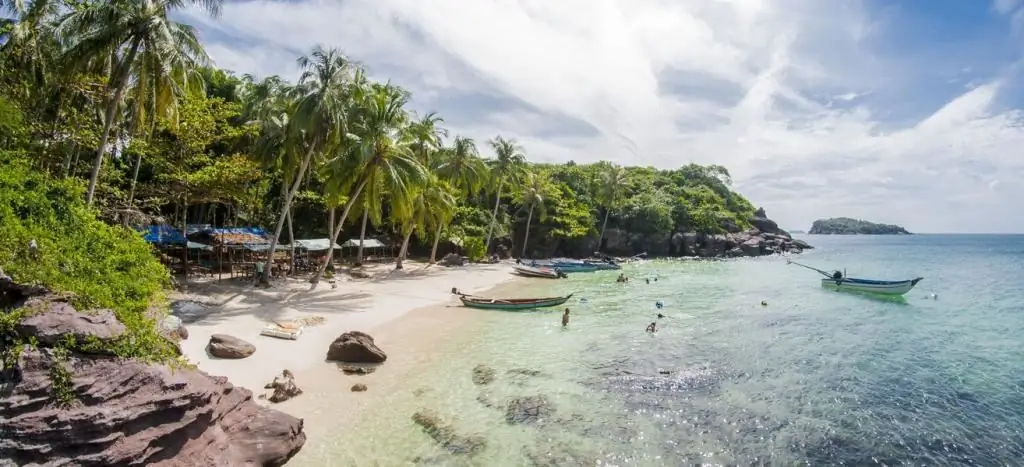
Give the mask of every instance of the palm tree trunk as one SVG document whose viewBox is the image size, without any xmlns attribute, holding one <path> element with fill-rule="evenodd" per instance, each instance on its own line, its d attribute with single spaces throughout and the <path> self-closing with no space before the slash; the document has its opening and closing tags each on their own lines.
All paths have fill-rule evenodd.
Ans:
<svg viewBox="0 0 1024 467">
<path fill-rule="evenodd" d="M 141 163 L 142 156 L 141 151 L 136 157 L 133 172 L 128 200 L 128 208 L 131 209 L 133 205 L 135 191 Z"/>
<path fill-rule="evenodd" d="M 335 206 L 331 206 L 328 211 L 328 237 L 329 243 L 325 260 L 318 268 L 314 276 L 310 281 L 315 284 L 318 282 L 321 271 L 326 269 L 326 267 L 333 261 L 334 243 L 335 245 L 334 223 L 336 208 Z"/>
<path fill-rule="evenodd" d="M 124 60 L 117 69 L 117 83 L 114 94 L 108 104 L 96 158 L 92 170 L 87 195 L 87 204 L 91 205 L 93 201 L 98 178 L 104 157 L 105 157 L 112 127 L 117 115 L 121 101 L 127 85 L 127 79 L 125 78 L 138 51 L 139 43 L 135 41 Z"/>
<path fill-rule="evenodd" d="M 414 230 L 413 226 L 409 226 L 402 243 L 396 263 L 395 269 L 403 269 L 403 261 L 406 257 L 411 236 Z"/>
<path fill-rule="evenodd" d="M 604 237 L 610 213 L 610 209 L 607 207 L 602 225 L 599 241 L 597 248 L 597 251 L 600 252 L 602 248 L 603 242 Z"/>
<path fill-rule="evenodd" d="M 502 192 L 503 182 L 499 183 L 499 187 L 497 192 L 496 199 L 492 215 L 492 220 L 489 227 L 487 238 L 485 244 L 485 254 L 489 254 L 490 252 L 489 248 L 493 233 L 496 222 L 496 216 L 500 203 L 500 199 Z"/>
<path fill-rule="evenodd" d="M 436 263 L 436 253 L 439 245 L 440 235 L 442 231 L 443 225 L 439 224 L 436 230 L 432 247 L 429 261 L 429 265 L 432 265 Z"/>
<path fill-rule="evenodd" d="M 368 220 L 368 209 L 364 208 L 360 234 L 360 238 L 355 265 L 359 267 L 362 263 L 364 247 L 364 242 L 367 222 Z"/>
<path fill-rule="evenodd" d="M 347 217 L 362 191 L 367 183 L 367 179 L 365 177 L 356 187 L 350 195 L 349 200 L 346 204 L 338 221 L 331 234 L 329 252 L 333 252 L 333 246 L 337 241 L 339 235 L 342 230 Z M 324 262 L 319 268 L 311 280 L 312 283 L 317 284 L 328 263 Z M 333 215 L 333 211 L 330 213 Z"/>
<path fill-rule="evenodd" d="M 528 241 L 529 235 L 529 231 L 532 220 L 532 214 L 534 210 L 534 206 L 532 203 L 528 216 L 528 221 L 526 225 L 526 230 L 524 236 L 524 241 L 522 251 L 521 258 L 525 258 L 527 250 Z"/>
<path fill-rule="evenodd" d="M 295 261 L 295 240 L 293 226 L 293 221 L 292 210 L 290 206 L 287 215 L 287 224 L 289 236 L 289 243 L 291 247 L 290 252 L 290 258 L 289 273 L 290 275 L 294 267 Z"/>
<path fill-rule="evenodd" d="M 267 256 L 268 260 L 264 267 L 263 273 L 259 279 L 262 284 L 269 284 L 269 279 L 271 272 L 273 260 L 281 233 L 294 196 L 300 188 L 303 177 L 309 166 L 312 156 L 314 152 L 314 148 L 310 148 L 303 159 L 295 179 L 290 188 L 287 192 L 281 208 L 281 212 L 277 220 L 275 230 Z"/>
</svg>

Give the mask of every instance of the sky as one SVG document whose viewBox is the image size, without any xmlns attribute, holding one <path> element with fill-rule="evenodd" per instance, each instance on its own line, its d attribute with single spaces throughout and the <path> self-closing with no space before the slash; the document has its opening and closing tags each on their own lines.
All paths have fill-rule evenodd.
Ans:
<svg viewBox="0 0 1024 467">
<path fill-rule="evenodd" d="M 1024 0 L 245 0 L 227 2 L 220 17 L 214 19 L 198 10 L 185 10 L 178 19 L 196 26 L 215 64 L 242 75 L 298 77 L 296 58 L 318 45 L 335 47 L 365 66 L 374 79 L 389 80 L 414 92 L 411 107 L 419 112 L 438 111 L 452 133 L 474 138 L 484 156 L 492 154 L 485 142 L 497 135 L 518 140 L 531 161 L 588 163 L 600 160 L 668 169 L 691 163 L 724 165 L 732 175 L 734 187 L 785 228 L 807 230 L 815 219 L 841 216 L 902 225 L 916 233 L 1024 233 L 1024 88 L 1021 71 L 1024 48 Z"/>
</svg>

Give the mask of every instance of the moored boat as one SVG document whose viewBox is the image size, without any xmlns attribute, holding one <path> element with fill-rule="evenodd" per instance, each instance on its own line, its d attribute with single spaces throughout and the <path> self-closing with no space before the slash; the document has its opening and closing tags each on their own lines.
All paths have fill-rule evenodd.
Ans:
<svg viewBox="0 0 1024 467">
<path fill-rule="evenodd" d="M 831 273 L 792 261 L 787 259 L 787 264 L 794 264 L 817 272 L 825 276 L 821 281 L 821 286 L 836 290 L 851 291 L 894 296 L 904 295 L 915 287 L 923 278 L 919 277 L 914 279 L 893 281 L 864 279 L 848 277 L 844 272 L 838 271 Z"/>
<path fill-rule="evenodd" d="M 515 273 L 522 276 L 528 277 L 557 279 L 565 276 L 555 268 L 535 267 L 520 265 L 514 265 L 513 268 Z"/>
<path fill-rule="evenodd" d="M 591 272 L 598 270 L 598 266 L 577 260 L 555 259 L 551 260 L 531 260 L 529 263 L 530 266 L 544 268 L 544 267 L 556 269 L 564 273 Z"/>
<path fill-rule="evenodd" d="M 516 311 L 555 306 L 561 305 L 568 301 L 574 294 L 561 297 L 534 298 L 512 299 L 497 299 L 460 295 L 459 297 L 464 306 L 471 308 Z"/>
<path fill-rule="evenodd" d="M 838 279 L 831 278 L 821 279 L 821 283 L 822 287 L 840 290 L 863 292 L 888 295 L 903 295 L 912 290 L 917 283 L 923 279 L 919 277 L 911 280 L 893 281 L 871 280 L 847 277 L 843 277 Z"/>
</svg>

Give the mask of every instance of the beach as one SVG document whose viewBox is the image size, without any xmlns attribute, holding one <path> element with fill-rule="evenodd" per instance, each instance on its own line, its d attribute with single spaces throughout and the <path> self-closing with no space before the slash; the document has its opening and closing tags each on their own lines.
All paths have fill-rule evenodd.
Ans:
<svg viewBox="0 0 1024 467">
<path fill-rule="evenodd" d="M 533 281 L 512 275 L 508 264 L 425 267 L 424 263 L 407 262 L 404 270 L 395 271 L 390 263 L 364 268 L 373 278 L 355 279 L 339 273 L 333 290 L 325 279 L 315 288 L 306 280 L 296 278 L 281 282 L 266 291 L 238 281 L 201 281 L 190 284 L 187 292 L 171 298 L 202 304 L 183 314 L 190 337 L 180 344 L 186 358 L 210 375 L 227 377 L 233 384 L 252 390 L 255 398 L 265 393 L 264 386 L 286 369 L 292 372 L 303 394 L 282 403 L 272 404 L 261 398 L 261 403 L 303 419 L 308 438 L 305 446 L 291 465 L 324 465 L 315 458 L 325 451 L 325 436 L 342 431 L 360 416 L 362 412 L 402 385 L 403 376 L 431 360 L 435 349 L 442 347 L 460 333 L 469 332 L 475 319 L 483 316 L 479 311 L 462 307 L 450 290 L 454 287 L 465 293 L 481 293 L 497 287 L 497 293 L 514 293 L 517 285 Z M 369 375 L 345 375 L 338 363 L 325 361 L 326 351 L 333 340 L 348 330 L 367 332 L 388 356 L 388 360 Z M 256 347 L 256 353 L 244 359 L 221 359 L 209 356 L 205 348 L 212 334 L 226 334 L 246 340 Z M 269 321 L 324 317 L 322 324 L 307 327 L 297 341 L 260 336 L 259 332 Z M 354 392 L 349 389 L 358 382 L 369 387 L 366 392 Z"/>
</svg>

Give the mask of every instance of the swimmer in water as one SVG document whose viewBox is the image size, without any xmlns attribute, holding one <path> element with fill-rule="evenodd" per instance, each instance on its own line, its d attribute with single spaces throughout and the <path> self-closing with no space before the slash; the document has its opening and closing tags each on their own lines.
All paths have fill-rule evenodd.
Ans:
<svg viewBox="0 0 1024 467">
<path fill-rule="evenodd" d="M 649 278 L 647 278 L 646 280 L 645 278 L 646 284 L 650 284 L 650 282 L 651 282 Z"/>
<path fill-rule="evenodd" d="M 569 318 L 570 313 L 570 309 L 566 308 L 562 317 L 562 324 L 563 328 L 567 327 L 569 323 L 570 317 Z"/>
<path fill-rule="evenodd" d="M 620 274 L 617 279 L 617 282 L 620 283 L 624 283 L 628 281 L 628 278 L 623 274 L 625 273 L 620 273 Z"/>
<path fill-rule="evenodd" d="M 651 322 L 647 327 L 645 332 L 654 333 L 657 331 L 656 326 L 656 322 Z"/>
<path fill-rule="evenodd" d="M 657 316 L 658 319 L 661 319 L 667 317 L 661 313 L 658 313 Z"/>
</svg>

